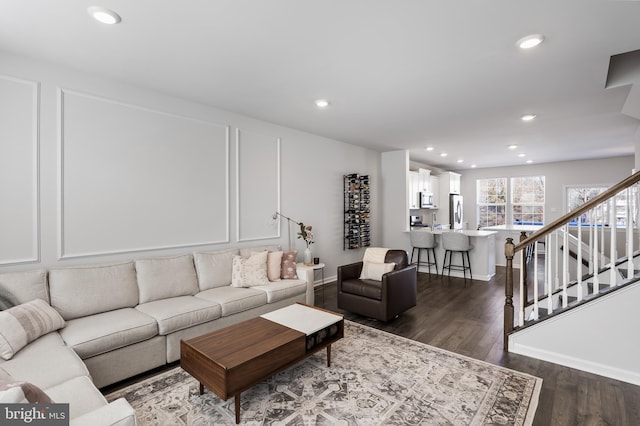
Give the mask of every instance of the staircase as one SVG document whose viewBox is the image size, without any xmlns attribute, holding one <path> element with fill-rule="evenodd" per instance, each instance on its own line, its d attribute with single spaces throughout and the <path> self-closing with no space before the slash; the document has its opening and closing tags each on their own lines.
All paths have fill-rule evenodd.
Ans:
<svg viewBox="0 0 640 426">
<path fill-rule="evenodd" d="M 618 335 L 617 328 L 628 326 L 630 330 L 637 330 L 637 308 L 628 304 L 632 298 L 636 305 L 640 294 L 640 233 L 638 226 L 640 203 L 640 173 L 636 173 L 566 215 L 528 236 L 523 232 L 517 245 L 511 237 L 505 242 L 506 272 L 504 318 L 504 350 L 541 358 L 583 369 L 634 383 L 640 384 L 640 367 L 629 361 L 630 357 L 640 358 L 640 345 L 637 338 L 611 340 L 613 335 Z M 517 255 L 522 266 L 516 271 L 517 299 L 514 304 L 514 279 L 513 260 Z M 608 361 L 613 363 L 612 374 L 602 373 Z M 603 358 L 599 345 L 612 349 Z"/>
</svg>

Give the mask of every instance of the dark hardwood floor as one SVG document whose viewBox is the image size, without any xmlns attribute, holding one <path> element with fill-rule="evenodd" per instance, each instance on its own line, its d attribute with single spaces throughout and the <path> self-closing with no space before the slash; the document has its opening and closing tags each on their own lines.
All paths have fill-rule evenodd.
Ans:
<svg viewBox="0 0 640 426">
<path fill-rule="evenodd" d="M 530 374 L 544 379 L 534 423 L 536 425 L 640 425 L 640 387 L 611 379 L 528 357 L 504 352 L 502 342 L 505 269 L 499 266 L 496 276 L 489 282 L 467 280 L 467 288 L 463 280 L 418 273 L 418 301 L 416 306 L 388 323 L 369 319 L 337 309 L 335 282 L 326 284 L 323 292 L 321 288 L 316 288 L 316 305 L 344 314 L 347 319 L 454 352 Z"/>
</svg>

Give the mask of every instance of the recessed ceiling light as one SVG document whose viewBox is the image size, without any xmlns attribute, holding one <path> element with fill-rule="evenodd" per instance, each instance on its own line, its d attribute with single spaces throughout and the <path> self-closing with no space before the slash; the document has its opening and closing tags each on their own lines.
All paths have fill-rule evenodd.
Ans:
<svg viewBox="0 0 640 426">
<path fill-rule="evenodd" d="M 527 155 L 523 153 L 519 153 L 518 156 L 519 157 L 524 157 Z"/>
<path fill-rule="evenodd" d="M 529 49 L 537 46 L 544 41 L 544 36 L 540 34 L 533 34 L 526 36 L 517 41 L 516 45 L 522 49 Z"/>
<path fill-rule="evenodd" d="M 524 114 L 526 115 L 522 115 L 521 118 L 522 121 L 531 121 L 536 118 L 536 115 L 534 114 Z"/>
<path fill-rule="evenodd" d="M 445 157 L 449 154 L 445 153 L 441 153 L 440 155 L 441 157 Z"/>
<path fill-rule="evenodd" d="M 533 160 L 527 160 L 526 163 L 529 164 L 533 163 Z"/>
<path fill-rule="evenodd" d="M 462 163 L 465 161 L 463 159 L 459 159 L 458 158 L 457 163 Z"/>
<path fill-rule="evenodd" d="M 473 164 L 469 167 L 474 168 L 478 167 L 477 166 L 476 164 Z"/>
<path fill-rule="evenodd" d="M 434 149 L 435 148 L 431 146 L 427 146 L 429 147 L 426 147 L 426 151 L 433 151 Z"/>
<path fill-rule="evenodd" d="M 508 145 L 508 149 L 513 150 L 518 148 L 518 145 L 512 144 L 513 145 Z"/>
<path fill-rule="evenodd" d="M 88 8 L 88 12 L 93 18 L 102 23 L 110 25 L 116 24 L 121 22 L 121 18 L 118 14 L 111 10 L 103 7 L 96 6 L 92 6 Z"/>
<path fill-rule="evenodd" d="M 325 99 L 319 99 L 315 101 L 316 106 L 319 108 L 325 108 L 329 106 L 329 101 Z"/>
</svg>

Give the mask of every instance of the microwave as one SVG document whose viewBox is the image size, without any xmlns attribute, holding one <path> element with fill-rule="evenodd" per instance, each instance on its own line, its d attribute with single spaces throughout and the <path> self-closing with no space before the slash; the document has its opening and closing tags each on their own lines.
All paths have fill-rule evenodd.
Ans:
<svg viewBox="0 0 640 426">
<path fill-rule="evenodd" d="M 420 208 L 433 208 L 434 206 L 433 193 L 429 192 L 420 192 Z"/>
</svg>

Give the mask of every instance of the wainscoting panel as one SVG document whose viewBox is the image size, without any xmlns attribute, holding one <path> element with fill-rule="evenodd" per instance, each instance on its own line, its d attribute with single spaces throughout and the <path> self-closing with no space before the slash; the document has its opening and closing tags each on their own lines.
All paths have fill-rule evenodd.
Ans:
<svg viewBox="0 0 640 426">
<path fill-rule="evenodd" d="M 39 83 L 0 76 L 0 264 L 14 264 L 28 262 L 36 262 L 40 259 L 39 207 Z"/>
<path fill-rule="evenodd" d="M 272 216 L 280 207 L 280 139 L 243 130 L 236 128 L 236 161 L 237 241 L 244 241 L 276 238 L 280 237 L 280 218 L 273 220 Z"/>
<path fill-rule="evenodd" d="M 59 89 L 59 150 L 60 192 L 59 257 L 64 258 L 229 242 L 229 130 L 227 126 L 176 115 L 67 90 Z"/>
</svg>

